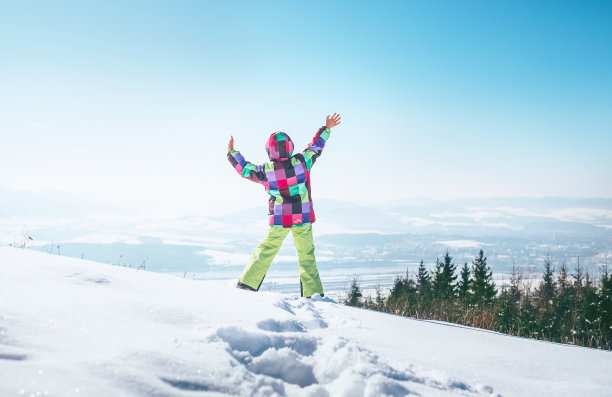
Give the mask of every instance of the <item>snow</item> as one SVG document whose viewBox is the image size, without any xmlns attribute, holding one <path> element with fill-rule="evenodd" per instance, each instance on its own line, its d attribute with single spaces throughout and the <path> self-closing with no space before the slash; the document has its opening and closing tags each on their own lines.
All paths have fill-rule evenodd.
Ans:
<svg viewBox="0 0 612 397">
<path fill-rule="evenodd" d="M 476 241 L 470 240 L 447 240 L 445 241 L 437 241 L 433 243 L 435 244 L 439 244 L 454 248 L 477 248 L 485 246 L 492 245 L 493 244 L 488 244 Z"/>
<path fill-rule="evenodd" d="M 118 243 L 131 244 L 138 245 L 143 243 L 139 239 L 129 235 L 113 233 L 96 233 L 90 234 L 71 239 L 65 240 L 61 243 L 79 243 L 102 244 L 109 244 Z"/>
<path fill-rule="evenodd" d="M 235 395 L 246 396 L 395 396 L 410 395 L 435 396 L 554 396 L 605 395 L 612 389 L 612 352 L 524 339 L 445 323 L 417 320 L 343 306 L 326 297 L 301 298 L 291 295 L 239 290 L 217 281 L 194 280 L 15 248 L 0 247 L 0 395 L 159 396 Z"/>
</svg>

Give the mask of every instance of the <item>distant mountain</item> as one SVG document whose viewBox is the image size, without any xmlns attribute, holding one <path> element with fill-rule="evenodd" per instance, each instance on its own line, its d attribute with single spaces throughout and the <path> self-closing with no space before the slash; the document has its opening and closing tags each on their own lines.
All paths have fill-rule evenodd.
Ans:
<svg viewBox="0 0 612 397">
<path fill-rule="evenodd" d="M 322 267 L 329 269 L 358 265 L 372 268 L 424 261 L 431 264 L 448 249 L 459 262 L 470 262 L 481 247 L 485 250 L 495 271 L 508 271 L 513 264 L 536 265 L 549 253 L 556 260 L 595 266 L 612 259 L 612 199 L 602 198 L 477 198 L 442 201 L 420 198 L 370 205 L 333 200 L 320 199 L 315 202 L 317 221 L 314 231 Z M 25 233 L 34 239 L 25 242 L 44 251 L 92 259 L 109 263 L 121 263 L 138 266 L 145 262 L 149 269 L 164 271 L 218 272 L 231 267 L 241 267 L 264 235 L 267 227 L 267 208 L 263 205 L 223 215 L 164 217 L 151 213 L 145 215 L 98 206 L 54 193 L 26 193 L 0 189 L 0 244 L 22 244 Z M 282 248 L 277 264 L 293 266 L 295 255 L 292 245 L 288 243 Z"/>
</svg>

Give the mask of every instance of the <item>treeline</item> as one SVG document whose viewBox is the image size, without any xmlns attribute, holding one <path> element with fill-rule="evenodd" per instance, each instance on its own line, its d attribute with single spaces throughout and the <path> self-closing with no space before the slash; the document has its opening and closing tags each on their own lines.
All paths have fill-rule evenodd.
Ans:
<svg viewBox="0 0 612 397">
<path fill-rule="evenodd" d="M 603 349 L 612 350 L 612 276 L 605 267 L 596 281 L 580 264 L 570 273 L 565 263 L 555 270 L 548 256 L 545 261 L 542 279 L 535 286 L 514 268 L 510 280 L 499 291 L 492 278 L 492 272 L 482 249 L 470 265 L 466 263 L 458 270 L 448 252 L 429 271 L 422 261 L 416 274 L 408 274 L 396 278 L 388 295 L 383 295 L 379 287 L 375 297 L 364 298 L 356 278 L 352 283 L 345 300 L 345 304 L 421 319 L 438 320 L 497 331 L 513 335 Z"/>
</svg>

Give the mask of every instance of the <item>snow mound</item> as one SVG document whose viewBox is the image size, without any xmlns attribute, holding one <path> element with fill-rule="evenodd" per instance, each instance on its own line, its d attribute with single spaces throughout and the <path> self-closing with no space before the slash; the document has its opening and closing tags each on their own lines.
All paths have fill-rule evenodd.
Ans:
<svg viewBox="0 0 612 397">
<path fill-rule="evenodd" d="M 404 396 L 408 395 L 439 396 L 560 395 L 601 394 L 610 387 L 611 355 L 606 352 L 531 341 L 468 328 L 415 320 L 342 306 L 327 298 L 304 299 L 294 296 L 244 291 L 214 282 L 199 281 L 0 246 L 0 395 L 173 396 Z M 576 365 L 589 363 L 590 371 L 576 370 Z"/>
</svg>

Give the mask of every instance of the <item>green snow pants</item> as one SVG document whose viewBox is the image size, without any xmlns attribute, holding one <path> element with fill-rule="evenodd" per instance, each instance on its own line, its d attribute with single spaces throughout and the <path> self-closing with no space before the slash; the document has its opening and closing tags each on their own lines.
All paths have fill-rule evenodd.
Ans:
<svg viewBox="0 0 612 397">
<path fill-rule="evenodd" d="M 301 296 L 306 297 L 310 297 L 315 293 L 323 294 L 323 289 L 315 259 L 314 252 L 314 244 L 311 224 L 305 224 L 302 226 L 297 226 L 289 228 L 270 226 L 264 241 L 260 244 L 252 255 L 250 260 L 239 280 L 239 283 L 243 284 L 254 290 L 258 290 L 269 268 L 272 261 L 281 247 L 283 241 L 290 231 L 293 233 L 294 243 L 297 251 L 301 290 Z"/>
</svg>

